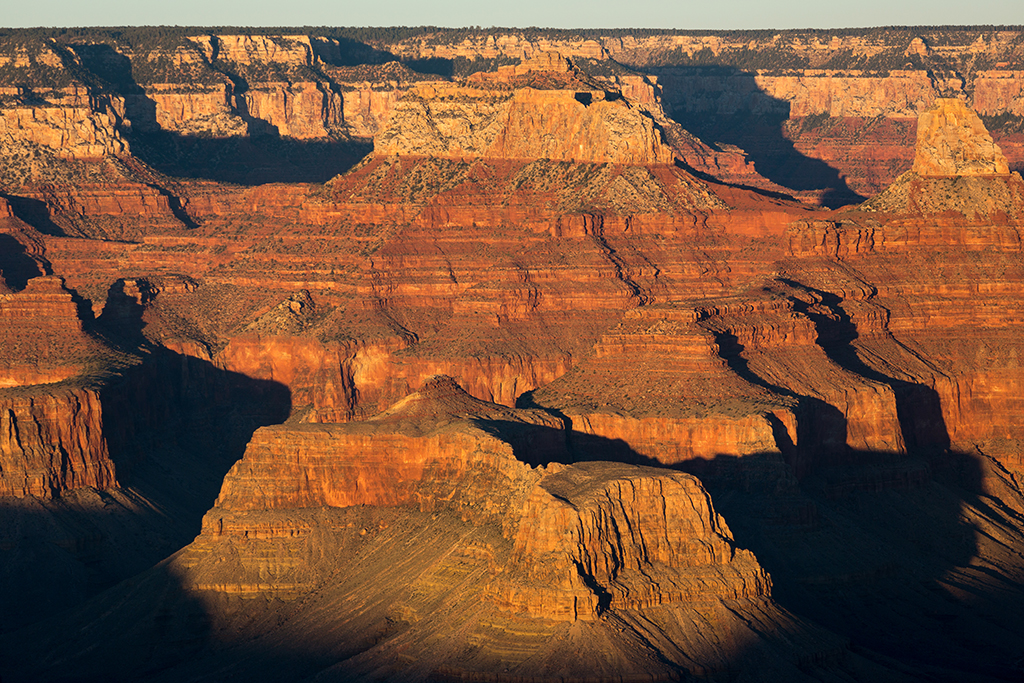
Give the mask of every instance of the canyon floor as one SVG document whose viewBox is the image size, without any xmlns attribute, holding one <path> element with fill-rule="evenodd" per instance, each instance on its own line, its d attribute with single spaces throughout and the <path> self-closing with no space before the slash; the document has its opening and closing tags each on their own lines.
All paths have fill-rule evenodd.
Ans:
<svg viewBox="0 0 1024 683">
<path fill-rule="evenodd" d="M 101 32 L 0 35 L 0 461 L 0 677 L 10 681 L 1019 681 L 1024 674 L 1024 421 L 1021 100 L 1024 42 L 1020 32 L 970 29 L 715 35 L 407 34 L 225 35 L 192 30 Z"/>
</svg>

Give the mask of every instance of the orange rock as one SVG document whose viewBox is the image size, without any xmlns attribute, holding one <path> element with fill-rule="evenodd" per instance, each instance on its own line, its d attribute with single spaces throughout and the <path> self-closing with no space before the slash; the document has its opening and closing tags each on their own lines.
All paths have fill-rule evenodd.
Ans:
<svg viewBox="0 0 1024 683">
<path fill-rule="evenodd" d="M 536 438 L 526 437 L 535 448 L 556 450 L 548 457 L 558 457 L 557 449 L 564 446 L 564 438 L 546 438 L 549 434 L 562 431 L 561 421 L 541 411 L 508 409 L 470 397 L 450 378 L 439 377 L 426 382 L 425 387 L 369 421 L 337 425 L 314 425 L 269 427 L 256 431 L 243 459 L 228 473 L 216 507 L 233 511 L 327 506 L 344 507 L 354 505 L 417 505 L 425 511 L 444 503 L 477 520 L 482 515 L 503 519 L 503 511 L 483 498 L 490 495 L 490 485 L 519 477 L 519 468 L 526 468 L 514 458 L 512 444 L 487 432 L 490 424 L 500 433 L 518 425 L 529 434 L 531 425 L 538 428 Z M 481 490 L 460 490 L 460 482 L 471 477 L 480 481 Z"/>
<path fill-rule="evenodd" d="M 11 387 L 58 382 L 80 374 L 89 362 L 105 355 L 103 346 L 85 333 L 72 294 L 64 288 L 62 279 L 54 276 L 40 276 L 29 279 L 25 288 L 19 292 L 0 295 L 0 383 L 0 387 Z"/>
<path fill-rule="evenodd" d="M 76 159 L 96 159 L 108 154 L 128 153 L 130 147 L 117 127 L 124 114 L 124 101 L 119 97 L 98 94 L 83 86 L 70 86 L 39 95 L 44 100 L 28 105 L 0 107 L 0 149 L 7 155 L 20 154 L 24 145 L 38 145 L 49 148 L 62 157 Z M 18 88 L 5 88 L 1 94 L 18 97 L 20 93 Z"/>
<path fill-rule="evenodd" d="M 375 154 L 380 155 L 416 155 L 518 159 L 546 159 L 600 163 L 661 164 L 671 163 L 675 155 L 662 141 L 653 121 L 620 98 L 612 99 L 602 90 L 541 90 L 522 88 L 511 93 L 455 86 L 423 85 L 412 89 L 396 106 L 390 125 L 375 138 Z"/>
<path fill-rule="evenodd" d="M 185 135 L 198 135 L 220 137 L 232 137 L 246 135 L 248 131 L 246 123 L 234 106 L 232 84 L 225 79 L 223 83 L 208 85 L 190 84 L 186 87 L 176 83 L 169 84 L 155 83 L 146 85 L 144 99 L 153 103 L 155 123 L 161 130 L 172 131 Z M 146 131 L 147 122 L 143 120 L 131 120 L 133 130 Z"/>
<path fill-rule="evenodd" d="M 501 565 L 501 573 L 490 587 L 490 597 L 501 609 L 559 621 L 595 620 L 607 609 L 641 609 L 711 599 L 728 600 L 768 596 L 771 582 L 750 552 L 736 549 L 727 526 L 715 512 L 699 481 L 688 475 L 618 464 L 594 462 L 550 469 L 526 498 L 509 559 Z"/>
<path fill-rule="evenodd" d="M 252 64 L 268 64 L 307 65 L 312 64 L 313 52 L 309 35 L 217 35 L 213 36 L 198 36 L 191 38 L 204 52 L 210 60 L 215 54 L 226 61 L 245 65 Z"/>
<path fill-rule="evenodd" d="M 106 442 L 104 438 L 101 401 L 95 389 L 59 385 L 52 388 L 0 389 L 0 496 L 33 496 L 47 498 L 58 495 L 63 491 L 88 486 L 103 489 L 116 485 L 114 464 L 110 459 Z"/>
<path fill-rule="evenodd" d="M 318 139 L 328 137 L 331 133 L 338 132 L 343 123 L 343 109 L 342 98 L 323 84 L 314 82 L 296 82 L 292 83 L 267 83 L 250 89 L 235 98 L 244 101 L 244 107 L 248 114 L 274 127 L 280 136 L 295 139 Z"/>
<path fill-rule="evenodd" d="M 919 118 L 916 154 L 912 171 L 923 177 L 1008 175 L 1009 171 L 1006 159 L 991 138 L 977 114 L 962 101 L 954 98 L 938 98 L 934 109 L 922 113 Z"/>
<path fill-rule="evenodd" d="M 512 545 L 509 558 L 490 558 L 492 576 L 486 588 L 486 598 L 500 610 L 553 621 L 594 620 L 606 609 L 639 609 L 676 603 L 765 597 L 769 591 L 769 579 L 749 552 L 737 549 L 723 520 L 715 513 L 700 483 L 690 475 L 612 463 L 587 463 L 531 469 L 515 457 L 565 456 L 562 422 L 540 411 L 510 409 L 470 398 L 449 378 L 435 377 L 424 388 L 368 422 L 332 426 L 274 427 L 258 430 L 241 461 L 229 473 L 215 507 L 204 517 L 204 542 L 235 543 L 237 538 L 288 537 L 291 531 L 246 527 L 246 511 L 257 522 L 259 511 L 315 507 L 414 506 L 423 511 L 453 510 L 475 525 L 498 524 Z"/>
</svg>

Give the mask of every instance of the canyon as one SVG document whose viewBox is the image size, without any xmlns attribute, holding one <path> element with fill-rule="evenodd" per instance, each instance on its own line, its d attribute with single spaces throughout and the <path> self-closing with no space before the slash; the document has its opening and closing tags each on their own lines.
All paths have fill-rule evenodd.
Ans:
<svg viewBox="0 0 1024 683">
<path fill-rule="evenodd" d="M 219 33 L 203 29 L 27 30 L 0 34 L 0 549 L 0 675 L 6 681 L 226 681 L 1018 680 L 1024 669 L 1018 617 L 1024 602 L 1024 380 L 1020 328 L 1023 312 L 1024 32 L 1008 29 L 933 28 L 731 32 L 384 29 Z"/>
</svg>

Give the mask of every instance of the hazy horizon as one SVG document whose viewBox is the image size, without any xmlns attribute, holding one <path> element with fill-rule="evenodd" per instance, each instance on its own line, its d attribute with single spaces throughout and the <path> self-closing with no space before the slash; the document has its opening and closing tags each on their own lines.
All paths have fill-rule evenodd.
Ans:
<svg viewBox="0 0 1024 683">
<path fill-rule="evenodd" d="M 840 29 L 892 26 L 922 27 L 937 26 L 1021 26 L 1024 19 L 1019 0 L 983 0 L 967 5 L 949 0 L 894 3 L 883 0 L 869 0 L 841 5 L 802 0 L 773 5 L 752 0 L 725 0 L 715 3 L 668 3 L 657 0 L 636 0 L 630 3 L 554 3 L 531 0 L 502 5 L 462 0 L 427 5 L 406 0 L 385 0 L 369 3 L 306 4 L 299 7 L 263 0 L 245 3 L 240 0 L 212 3 L 193 0 L 153 5 L 114 0 L 98 0 L 83 3 L 66 0 L 41 0 L 8 8 L 2 21 L 5 28 L 55 27 L 192 26 L 284 27 L 319 26 L 353 27 L 414 26 L 508 28 L 538 27 L 556 29 L 638 28 L 691 30 Z"/>
</svg>

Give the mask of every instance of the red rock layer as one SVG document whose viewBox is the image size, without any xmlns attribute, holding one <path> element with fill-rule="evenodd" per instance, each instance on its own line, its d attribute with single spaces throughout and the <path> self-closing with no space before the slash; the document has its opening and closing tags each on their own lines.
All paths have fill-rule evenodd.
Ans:
<svg viewBox="0 0 1024 683">
<path fill-rule="evenodd" d="M 795 402 L 771 389 L 751 383 L 736 375 L 729 367 L 713 334 L 699 326 L 700 312 L 681 306 L 647 306 L 630 311 L 619 325 L 605 334 L 596 345 L 594 357 L 563 377 L 533 393 L 537 403 L 555 408 L 571 418 L 574 430 L 602 438 L 576 455 L 581 458 L 603 457 L 602 449 L 616 451 L 616 444 L 626 445 L 636 455 L 669 465 L 721 454 L 738 456 L 780 451 L 775 432 L 778 424 L 796 442 Z M 620 367 L 629 358 L 631 372 L 623 374 Z"/>
<path fill-rule="evenodd" d="M 817 400 L 834 409 L 834 414 L 841 415 L 845 424 L 829 429 L 827 410 L 818 407 L 802 417 L 817 426 L 815 443 L 802 445 L 815 450 L 823 450 L 834 458 L 846 448 L 881 453 L 903 453 L 905 446 L 892 387 L 845 368 L 830 358 L 822 342 L 828 339 L 828 331 L 807 316 L 817 314 L 816 306 L 825 315 L 835 315 L 816 300 L 810 298 L 808 308 L 799 305 L 802 292 L 787 292 L 785 288 L 775 285 L 781 293 L 790 294 L 790 299 L 776 298 L 765 292 L 764 297 L 738 298 L 732 301 L 710 302 L 702 310 L 702 326 L 713 331 L 733 346 L 725 354 L 739 354 L 732 359 L 751 375 L 751 379 L 788 394 Z M 806 311 L 802 314 L 795 311 L 798 307 Z"/>
<path fill-rule="evenodd" d="M 956 448 L 970 450 L 986 441 L 1016 440 L 1022 437 L 1015 418 L 1021 399 L 1021 375 L 1015 359 L 1014 324 L 1024 313 L 1016 302 L 1024 279 L 1019 266 L 1018 221 L 1003 226 L 983 223 L 973 226 L 941 217 L 891 218 L 880 224 L 862 215 L 852 214 L 848 220 L 796 227 L 791 234 L 794 250 L 810 247 L 827 257 L 820 270 L 808 268 L 801 279 L 816 288 L 849 297 L 853 277 L 859 282 L 886 283 L 867 293 L 865 304 L 855 300 L 843 304 L 862 333 L 856 344 L 859 356 L 870 366 L 895 378 L 922 386 L 933 392 L 942 414 L 925 419 L 934 440 L 947 438 Z M 1019 454 L 1003 453 L 1006 465 L 1019 466 Z M 885 322 L 882 335 L 870 316 Z M 842 277 L 831 264 L 842 258 Z M 921 180 L 914 186 L 918 192 L 928 187 Z M 985 181 L 1003 186 L 999 179 Z M 944 185 L 949 181 L 939 180 L 932 183 Z M 890 333 L 897 343 L 885 339 Z"/>
<path fill-rule="evenodd" d="M 427 511 L 443 500 L 465 515 L 502 517 L 502 511 L 491 503 L 473 499 L 477 492 L 458 490 L 460 480 L 485 478 L 479 484 L 485 496 L 518 476 L 511 444 L 465 422 L 468 418 L 561 430 L 561 421 L 540 411 L 514 411 L 470 397 L 450 377 L 436 376 L 427 381 L 421 389 L 370 421 L 334 426 L 268 427 L 258 431 L 247 449 L 245 458 L 229 472 L 216 506 L 235 511 L 309 507 L 367 505 L 417 505 Z M 455 420 L 459 424 L 445 428 Z"/>
<path fill-rule="evenodd" d="M 0 344 L 3 350 L 0 356 L 0 387 L 12 387 L 61 381 L 82 373 L 88 362 L 102 356 L 104 352 L 103 346 L 84 333 L 72 295 L 65 287 L 62 279 L 55 276 L 38 276 L 28 280 L 25 288 L 19 292 L 0 295 Z"/>
<path fill-rule="evenodd" d="M 332 421 L 373 414 L 439 372 L 456 376 L 475 396 L 512 405 L 519 395 L 563 375 L 623 309 L 679 291 L 726 292 L 761 267 L 765 254 L 750 250 L 737 255 L 732 245 L 765 242 L 804 208 L 720 187 L 729 204 L 680 168 L 538 162 L 376 158 L 317 192 L 308 187 L 279 185 L 219 192 L 209 183 L 179 184 L 182 206 L 199 226 L 187 232 L 156 228 L 135 244 L 46 237 L 47 257 L 99 314 L 111 283 L 119 277 L 121 262 L 130 262 L 159 292 L 146 308 L 144 334 L 176 348 L 203 346 L 221 368 L 288 383 L 296 405 L 310 406 L 310 421 Z M 299 314 L 275 312 L 301 290 L 309 291 L 316 305 Z M 170 281 L 194 283 L 189 291 L 171 292 Z M 216 297 L 238 301 L 237 309 L 226 310 Z M 253 213 L 269 217 L 260 223 L 245 218 Z M 275 319 L 295 319 L 283 327 Z M 733 210 L 714 213 L 731 203 Z"/>
<path fill-rule="evenodd" d="M 108 183 L 82 183 L 70 185 L 33 185 L 19 189 L 18 195 L 45 203 L 55 225 L 67 236 L 88 237 L 110 240 L 135 240 L 148 232 L 180 232 L 186 227 L 172 209 L 172 198 L 165 192 L 146 184 L 128 181 Z"/>
<path fill-rule="evenodd" d="M 474 469 L 491 471 L 502 459 L 474 454 L 482 444 L 484 453 L 496 450 L 511 461 L 511 449 L 502 443 L 487 441 L 487 434 L 444 433 L 424 438 L 366 430 L 363 434 L 348 427 L 329 425 L 310 425 L 295 428 L 267 427 L 258 432 L 248 447 L 246 456 L 228 475 L 216 505 L 226 510 L 256 510 L 330 506 L 423 504 L 429 511 L 436 498 L 421 494 L 421 487 L 443 487 L 436 499 L 449 499 L 455 492 L 456 483 Z M 503 479 L 503 473 L 497 469 L 492 475 Z M 461 504 L 470 508 L 475 501 L 467 500 Z"/>
<path fill-rule="evenodd" d="M 57 385 L 52 387 L 0 390 L 0 496 L 33 496 L 48 498 L 67 490 L 89 486 L 102 489 L 116 485 L 114 465 L 110 459 L 103 433 L 102 407 L 97 390 L 91 388 Z"/>
</svg>

